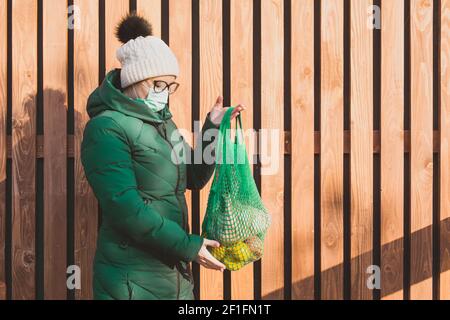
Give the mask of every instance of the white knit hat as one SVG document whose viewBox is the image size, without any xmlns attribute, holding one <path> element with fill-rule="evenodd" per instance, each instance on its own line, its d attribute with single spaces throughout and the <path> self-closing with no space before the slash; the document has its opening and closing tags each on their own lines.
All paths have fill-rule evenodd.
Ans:
<svg viewBox="0 0 450 320">
<path fill-rule="evenodd" d="M 179 67 L 176 56 L 163 40 L 154 36 L 140 36 L 135 39 L 130 40 L 117 50 L 117 57 L 122 66 L 121 75 L 121 87 L 125 88 L 131 85 L 152 77 L 171 75 L 178 77 L 179 73 Z"/>
</svg>

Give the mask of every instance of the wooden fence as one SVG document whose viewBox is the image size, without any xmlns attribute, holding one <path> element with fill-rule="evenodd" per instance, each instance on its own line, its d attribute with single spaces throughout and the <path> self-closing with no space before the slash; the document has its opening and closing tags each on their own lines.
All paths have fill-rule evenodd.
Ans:
<svg viewBox="0 0 450 320">
<path fill-rule="evenodd" d="M 99 220 L 98 205 L 85 179 L 79 157 L 83 130 L 88 118 L 85 108 L 88 95 L 99 85 L 106 72 L 116 67 L 114 28 L 119 19 L 130 10 L 136 10 L 150 19 L 157 35 L 166 40 L 179 58 L 182 87 L 170 101 L 179 128 L 191 129 L 194 120 L 203 119 L 218 95 L 223 94 L 227 105 L 243 102 L 249 107 L 244 116 L 246 128 L 281 129 L 280 149 L 273 153 L 280 164 L 277 175 L 262 175 L 263 162 L 254 166 L 254 175 L 265 203 L 273 215 L 273 224 L 267 236 L 265 256 L 261 261 L 238 272 L 221 274 L 194 266 L 197 296 L 203 299 L 450 299 L 450 0 L 69 0 L 4 0 L 0 5 L 0 297 L 11 299 L 91 299 L 91 266 Z M 187 192 L 193 232 L 199 233 L 208 194 L 208 187 L 200 192 Z M 81 290 L 66 290 L 66 267 L 78 265 L 83 273 Z M 370 264 L 381 267 L 381 290 L 370 290 L 366 284 Z M 381 24 L 381 29 L 368 27 L 373 8 Z M 68 27 L 75 16 L 75 29 Z"/>
</svg>

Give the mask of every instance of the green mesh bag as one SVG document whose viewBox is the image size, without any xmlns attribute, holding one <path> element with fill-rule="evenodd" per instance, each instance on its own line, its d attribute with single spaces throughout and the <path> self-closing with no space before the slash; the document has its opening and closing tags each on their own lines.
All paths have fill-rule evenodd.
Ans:
<svg viewBox="0 0 450 320">
<path fill-rule="evenodd" d="M 249 163 L 243 134 L 241 116 L 236 117 L 236 131 L 234 143 L 231 139 L 230 121 L 233 108 L 229 108 L 225 114 L 221 124 L 216 147 L 216 165 L 214 177 L 208 199 L 207 209 L 202 226 L 202 236 L 206 238 L 216 240 L 222 244 L 220 248 L 208 248 L 212 255 L 224 264 L 228 270 L 235 271 L 240 269 L 244 266 L 261 258 L 263 253 L 264 239 L 268 228 L 271 222 L 271 216 L 263 203 L 253 178 Z"/>
</svg>

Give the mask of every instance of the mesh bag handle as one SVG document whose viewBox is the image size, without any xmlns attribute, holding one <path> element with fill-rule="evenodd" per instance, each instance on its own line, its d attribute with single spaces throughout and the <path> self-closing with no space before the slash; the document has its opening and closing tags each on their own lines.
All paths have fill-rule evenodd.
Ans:
<svg viewBox="0 0 450 320">
<path fill-rule="evenodd" d="M 234 155 L 233 143 L 231 140 L 231 115 L 233 111 L 236 107 L 230 107 L 226 112 L 222 120 L 219 131 L 218 141 L 216 147 L 218 153 L 216 157 L 216 166 L 219 164 L 223 164 L 224 158 L 227 164 L 233 163 L 234 159 L 229 157 Z M 242 124 L 241 115 L 240 113 L 236 118 L 236 133 L 235 137 L 234 144 L 241 146 L 244 151 L 245 147 Z"/>
</svg>

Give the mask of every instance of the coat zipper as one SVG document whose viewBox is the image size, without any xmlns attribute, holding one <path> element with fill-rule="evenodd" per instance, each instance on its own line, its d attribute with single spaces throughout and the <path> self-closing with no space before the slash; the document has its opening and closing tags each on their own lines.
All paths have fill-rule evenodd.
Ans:
<svg viewBox="0 0 450 320">
<path fill-rule="evenodd" d="M 178 157 L 176 154 L 177 160 L 177 165 L 176 163 L 177 173 L 177 180 L 175 190 L 175 196 L 180 206 L 180 203 L 177 196 L 180 178 L 180 174 L 179 161 Z M 162 125 L 164 134 L 162 136 L 166 142 L 170 145 L 172 151 L 174 150 L 174 146 L 173 145 L 167 137 L 166 122 L 165 120 Z M 180 296 L 180 273 L 178 269 L 177 271 L 177 300 L 179 300 Z M 182 211 L 182 221 L 183 229 L 186 230 L 185 223 L 185 214 L 183 208 Z"/>
</svg>

